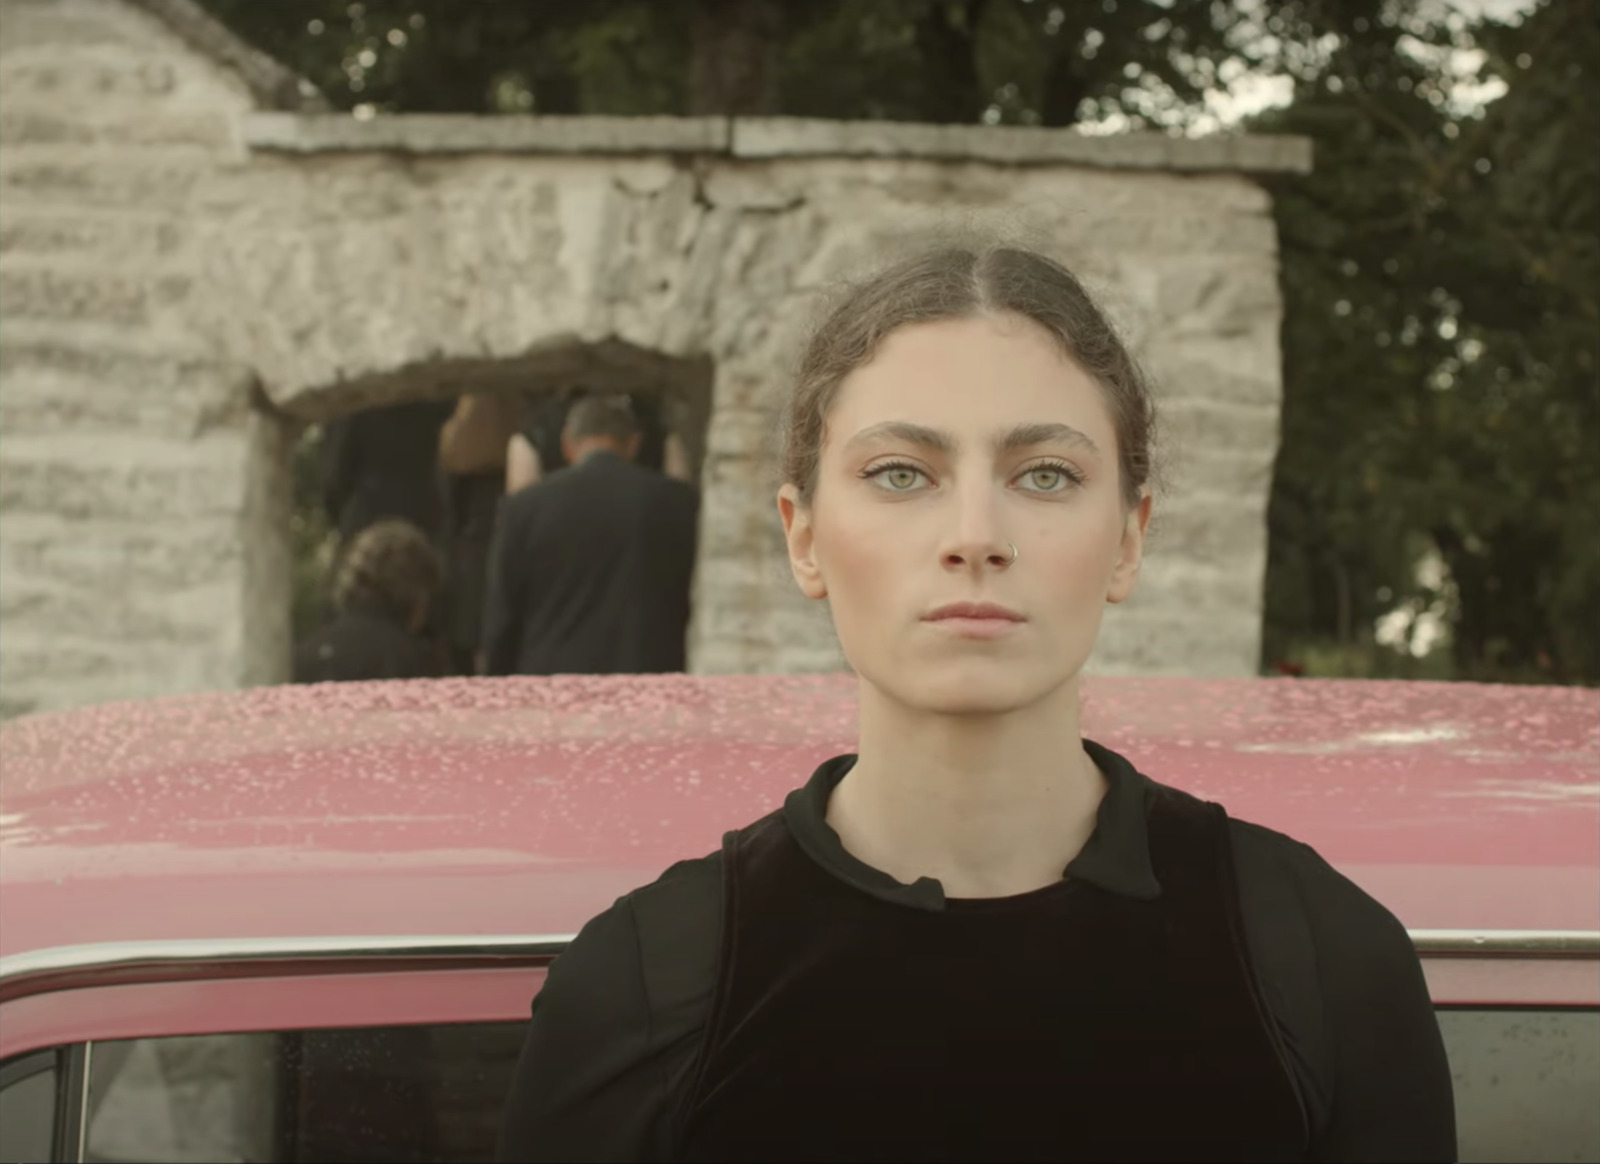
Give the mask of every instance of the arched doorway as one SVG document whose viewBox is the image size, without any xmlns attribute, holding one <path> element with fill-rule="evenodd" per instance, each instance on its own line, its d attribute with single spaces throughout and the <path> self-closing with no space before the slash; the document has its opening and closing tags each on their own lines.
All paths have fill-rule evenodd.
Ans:
<svg viewBox="0 0 1600 1164">
<path fill-rule="evenodd" d="M 308 394 L 321 418 L 298 425 L 289 453 L 291 483 L 287 538 L 292 567 L 288 624 L 290 641 L 300 641 L 329 615 L 328 583 L 340 541 L 337 460 L 346 452 L 337 438 L 353 424 L 386 425 L 407 447 L 396 448 L 388 471 L 417 476 L 410 493 L 421 498 L 411 516 L 433 538 L 446 562 L 447 585 L 435 630 L 454 651 L 454 673 L 469 673 L 472 631 L 464 629 L 481 600 L 481 562 L 468 560 L 483 549 L 482 504 L 475 515 L 463 511 L 487 482 L 480 473 L 469 481 L 438 463 L 439 432 L 457 403 L 466 396 L 495 396 L 505 401 L 503 415 L 525 417 L 516 432 L 528 436 L 528 420 L 550 415 L 550 407 L 585 392 L 627 395 L 638 403 L 647 438 L 637 459 L 648 467 L 665 472 L 668 447 L 681 449 L 684 466 L 672 468 L 697 484 L 704 463 L 713 371 L 710 359 L 673 357 L 615 340 L 589 344 L 574 341 L 547 348 L 529 357 L 504 360 L 446 360 L 410 366 Z M 559 452 L 534 439 L 544 450 L 544 470 L 560 469 Z M 503 462 L 491 495 L 497 497 L 505 478 Z M 480 523 L 463 537 L 468 522 Z"/>
</svg>

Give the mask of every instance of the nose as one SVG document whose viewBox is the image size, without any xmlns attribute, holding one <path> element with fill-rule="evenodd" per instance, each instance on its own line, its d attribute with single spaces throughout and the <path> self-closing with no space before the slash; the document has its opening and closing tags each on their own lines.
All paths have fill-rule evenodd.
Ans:
<svg viewBox="0 0 1600 1164">
<path fill-rule="evenodd" d="M 1010 543 L 1000 535 L 993 497 L 986 496 L 958 500 L 961 512 L 956 527 L 941 549 L 941 562 L 948 569 L 979 570 L 986 566 L 995 569 L 1004 569 L 1013 559 Z"/>
</svg>

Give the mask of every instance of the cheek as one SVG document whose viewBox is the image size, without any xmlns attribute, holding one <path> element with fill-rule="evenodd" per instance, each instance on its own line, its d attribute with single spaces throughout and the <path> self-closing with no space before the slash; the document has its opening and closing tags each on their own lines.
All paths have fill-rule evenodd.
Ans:
<svg viewBox="0 0 1600 1164">
<path fill-rule="evenodd" d="M 1043 525 L 1036 531 L 1038 556 L 1043 559 L 1041 575 L 1046 580 L 1049 593 L 1059 596 L 1060 604 L 1074 606 L 1091 599 L 1097 604 L 1111 575 L 1120 542 L 1121 525 L 1116 516 L 1081 509 L 1063 520 Z"/>
<path fill-rule="evenodd" d="M 836 621 L 873 623 L 894 600 L 895 593 L 915 571 L 912 559 L 917 551 L 904 515 L 895 505 L 864 504 L 860 498 L 817 497 L 813 555 L 824 580 Z"/>
</svg>

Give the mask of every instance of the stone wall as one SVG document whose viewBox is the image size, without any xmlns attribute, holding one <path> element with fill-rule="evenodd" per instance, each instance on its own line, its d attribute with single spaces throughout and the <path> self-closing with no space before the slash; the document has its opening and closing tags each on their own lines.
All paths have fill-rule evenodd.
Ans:
<svg viewBox="0 0 1600 1164">
<path fill-rule="evenodd" d="M 246 78 L 191 47 L 158 15 L 130 5 L 72 0 L 8 0 L 0 6 L 0 713 L 119 698 L 274 681 L 283 677 L 287 574 L 282 420 L 252 407 L 254 373 L 192 324 L 207 289 L 198 230 L 209 188 L 248 167 L 237 119 L 261 103 Z"/>
<path fill-rule="evenodd" d="M 1280 378 L 1276 245 L 1268 198 L 1248 173 L 1308 167 L 1309 145 L 1297 139 L 1090 138 L 1064 131 L 772 121 L 411 117 L 368 120 L 270 108 L 299 100 L 293 82 L 195 35 L 180 0 L 5 0 L 0 46 L 0 687 L 7 711 L 280 679 L 287 663 L 286 446 L 293 424 L 515 368 L 518 375 L 626 353 L 711 367 L 702 477 L 705 501 L 690 664 L 697 671 L 815 670 L 840 666 L 825 611 L 800 599 L 789 577 L 773 501 L 777 408 L 802 329 L 829 283 L 928 224 L 1020 215 L 1101 292 L 1160 381 L 1176 458 L 1138 595 L 1109 618 L 1094 665 L 1108 672 L 1238 674 L 1253 671 L 1258 647 L 1268 476 L 1276 448 Z"/>
</svg>

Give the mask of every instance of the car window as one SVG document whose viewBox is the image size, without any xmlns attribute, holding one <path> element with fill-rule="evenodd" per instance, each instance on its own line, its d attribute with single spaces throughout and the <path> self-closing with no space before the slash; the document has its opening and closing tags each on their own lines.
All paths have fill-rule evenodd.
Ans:
<svg viewBox="0 0 1600 1164">
<path fill-rule="evenodd" d="M 1480 1161 L 1600 1161 L 1600 1011 L 1588 1010 L 1441 1008 L 1437 1013 L 1452 1068 L 1457 1119 L 1459 1160 L 1464 1164 Z"/>
<path fill-rule="evenodd" d="M 93 1043 L 90 1056 L 85 1160 L 92 1161 L 316 1161 L 337 1162 L 491 1161 L 511 1075 L 527 1023 L 512 1022 L 226 1034 Z"/>
<path fill-rule="evenodd" d="M 56 1123 L 56 1090 L 59 1071 L 57 1055 L 53 1050 L 26 1055 L 0 1066 L 0 1164 L 29 1161 L 47 1161 L 53 1158 Z"/>
</svg>

